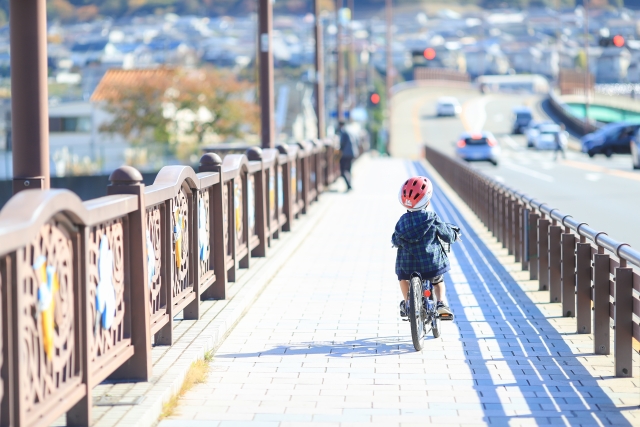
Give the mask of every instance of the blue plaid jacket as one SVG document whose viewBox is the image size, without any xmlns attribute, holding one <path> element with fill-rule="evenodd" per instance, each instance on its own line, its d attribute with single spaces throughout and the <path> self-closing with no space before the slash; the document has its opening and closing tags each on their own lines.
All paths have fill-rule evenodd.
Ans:
<svg viewBox="0 0 640 427">
<path fill-rule="evenodd" d="M 444 242 L 453 243 L 457 237 L 456 233 L 448 224 L 443 222 L 434 211 L 430 211 L 405 212 L 396 225 L 392 238 L 392 244 L 398 248 L 396 262 L 396 274 L 410 274 L 415 271 L 422 274 L 424 279 L 430 278 L 446 273 L 450 268 L 448 258 L 444 252 L 438 240 L 438 235 Z"/>
</svg>

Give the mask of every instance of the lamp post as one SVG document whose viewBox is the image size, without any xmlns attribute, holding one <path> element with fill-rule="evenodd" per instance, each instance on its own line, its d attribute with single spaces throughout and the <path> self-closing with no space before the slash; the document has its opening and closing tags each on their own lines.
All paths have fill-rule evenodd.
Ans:
<svg viewBox="0 0 640 427">
<path fill-rule="evenodd" d="M 344 61 L 342 49 L 342 27 L 340 13 L 342 6 L 342 0 L 336 0 L 336 24 L 337 26 L 336 43 L 337 65 L 336 74 L 337 106 L 337 117 L 338 123 L 344 119 L 343 109 L 344 95 L 344 86 L 343 75 Z"/>
<path fill-rule="evenodd" d="M 316 95 L 315 97 L 317 121 L 317 135 L 319 139 L 325 138 L 325 132 L 326 128 L 325 123 L 325 103 L 324 64 L 323 29 L 320 17 L 320 13 L 319 0 L 314 0 L 314 4 L 315 24 L 314 28 L 315 34 L 315 89 Z"/>
<path fill-rule="evenodd" d="M 46 0 L 10 0 L 10 31 L 11 67 L 13 166 L 13 193 L 32 188 L 46 189 L 50 188 L 49 146 L 48 88 Z"/>
<path fill-rule="evenodd" d="M 387 132 L 387 153 L 392 142 L 391 133 L 392 112 L 391 99 L 391 88 L 393 84 L 393 75 L 395 72 L 393 67 L 392 48 L 392 0 L 385 0 L 386 24 L 386 111 L 388 127 Z"/>
<path fill-rule="evenodd" d="M 350 11 L 349 30 L 349 53 L 348 68 L 349 72 L 348 77 L 349 101 L 350 110 L 356 106 L 357 99 L 356 92 L 356 68 L 357 60 L 355 54 L 355 41 L 353 25 L 353 20 L 355 16 L 354 0 L 348 0 L 348 7 Z"/>
<path fill-rule="evenodd" d="M 271 0 L 259 0 L 259 35 L 258 39 L 259 57 L 259 92 L 261 111 L 261 146 L 264 148 L 275 148 L 274 94 L 274 74 L 272 42 L 272 33 L 273 11 Z"/>
<path fill-rule="evenodd" d="M 589 130 L 589 94 L 590 90 L 589 53 L 589 29 L 588 6 L 588 0 L 583 0 L 584 10 L 584 38 L 585 60 L 584 85 L 585 97 L 585 135 Z"/>
</svg>

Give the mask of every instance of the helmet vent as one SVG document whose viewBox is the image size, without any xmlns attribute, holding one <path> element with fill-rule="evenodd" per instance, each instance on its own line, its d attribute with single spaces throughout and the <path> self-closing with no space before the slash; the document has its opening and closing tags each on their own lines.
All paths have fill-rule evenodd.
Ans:
<svg viewBox="0 0 640 427">
<path fill-rule="evenodd" d="M 426 186 L 424 183 L 421 188 L 421 190 L 424 190 Z"/>
</svg>

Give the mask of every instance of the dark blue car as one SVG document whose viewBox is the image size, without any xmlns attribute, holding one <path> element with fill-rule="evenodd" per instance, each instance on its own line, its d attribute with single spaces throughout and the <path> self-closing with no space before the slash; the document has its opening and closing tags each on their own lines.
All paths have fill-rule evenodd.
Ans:
<svg viewBox="0 0 640 427">
<path fill-rule="evenodd" d="M 632 158 L 633 169 L 640 169 L 640 129 L 638 129 L 631 140 L 630 147 Z"/>
<path fill-rule="evenodd" d="M 627 122 L 620 122 L 616 123 L 611 123 L 606 125 L 594 132 L 586 135 L 581 138 L 582 148 L 582 152 L 586 153 L 591 157 L 597 154 L 603 154 L 610 158 L 614 153 L 621 154 L 630 154 L 630 142 L 640 126 L 640 124 Z"/>
</svg>

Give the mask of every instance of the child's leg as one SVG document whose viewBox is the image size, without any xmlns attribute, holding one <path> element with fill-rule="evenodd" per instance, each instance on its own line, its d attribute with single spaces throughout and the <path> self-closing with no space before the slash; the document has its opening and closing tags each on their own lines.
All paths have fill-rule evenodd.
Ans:
<svg viewBox="0 0 640 427">
<path fill-rule="evenodd" d="M 441 301 L 446 304 L 446 287 L 443 279 L 441 283 L 433 284 L 434 291 L 436 298 L 437 301 Z"/>
<path fill-rule="evenodd" d="M 400 280 L 399 283 L 402 295 L 405 301 L 407 301 L 408 297 L 409 287 L 409 281 L 407 280 Z"/>
</svg>

